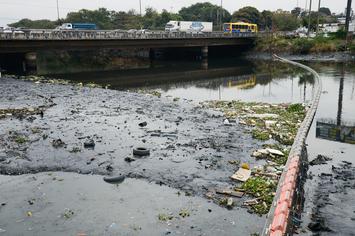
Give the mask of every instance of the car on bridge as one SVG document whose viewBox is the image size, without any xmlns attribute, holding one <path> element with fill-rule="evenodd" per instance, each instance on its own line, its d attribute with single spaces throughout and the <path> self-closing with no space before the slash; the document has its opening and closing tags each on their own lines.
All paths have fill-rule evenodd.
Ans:
<svg viewBox="0 0 355 236">
<path fill-rule="evenodd" d="M 168 32 L 184 32 L 193 33 L 193 32 L 197 33 L 201 32 L 203 33 L 212 32 L 213 27 L 212 22 L 189 21 L 188 21 L 170 21 L 166 24 L 165 29 L 165 31 Z"/>
<path fill-rule="evenodd" d="M 90 23 L 65 23 L 55 29 L 62 30 L 97 30 L 97 28 L 96 24 Z"/>
</svg>

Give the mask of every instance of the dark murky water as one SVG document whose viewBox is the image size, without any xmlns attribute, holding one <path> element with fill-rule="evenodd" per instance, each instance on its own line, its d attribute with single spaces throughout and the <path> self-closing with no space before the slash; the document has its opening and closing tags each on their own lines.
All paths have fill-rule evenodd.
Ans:
<svg viewBox="0 0 355 236">
<path fill-rule="evenodd" d="M 325 164 L 310 166 L 308 173 L 309 174 L 305 189 L 306 194 L 305 209 L 303 215 L 303 222 L 302 226 L 305 230 L 305 234 L 309 235 L 309 228 L 312 228 L 315 235 L 355 235 L 355 152 L 355 66 L 353 62 L 352 64 L 336 64 L 324 65 L 318 64 L 313 66 L 320 72 L 323 83 L 323 92 L 316 116 L 307 139 L 309 159 L 311 161 L 315 159 L 319 153 L 333 159 Z"/>
<path fill-rule="evenodd" d="M 151 69 L 129 70 L 125 71 L 92 73 L 83 73 L 72 75 L 55 75 L 57 77 L 79 81 L 92 82 L 104 84 L 110 84 L 111 88 L 120 89 L 142 89 L 156 90 L 167 96 L 177 97 L 185 99 L 197 101 L 212 100 L 233 100 L 254 101 L 274 103 L 289 102 L 304 102 L 309 100 L 314 90 L 312 77 L 297 68 L 291 68 L 283 63 L 261 61 L 255 62 L 237 59 L 211 61 L 206 64 L 199 62 L 192 62 L 184 63 L 172 62 L 168 64 L 153 64 Z"/>
<path fill-rule="evenodd" d="M 310 161 L 316 158 L 319 154 L 331 157 L 327 164 L 310 166 L 308 179 L 306 185 L 305 208 L 303 216 L 302 232 L 306 234 L 312 233 L 324 235 L 354 235 L 355 227 L 355 202 L 354 198 L 355 192 L 354 168 L 355 162 L 355 99 L 355 63 L 316 63 L 307 63 L 321 74 L 323 90 L 318 110 L 307 140 L 309 157 Z M 226 63 L 222 61 L 216 62 L 211 61 L 207 69 L 201 64 L 195 63 L 184 65 L 157 66 L 151 70 L 129 71 L 118 73 L 105 73 L 77 76 L 81 81 L 84 76 L 86 81 L 94 81 L 100 83 L 108 83 L 117 89 L 146 89 L 160 91 L 163 95 L 181 98 L 197 102 L 205 100 L 229 100 L 258 101 L 275 103 L 286 102 L 307 102 L 315 90 L 313 77 L 298 69 L 276 62 L 262 62 L 238 61 Z M 151 79 L 150 83 L 144 82 L 145 78 Z"/>
<path fill-rule="evenodd" d="M 355 63 L 311 63 L 310 66 L 319 71 L 323 82 L 323 92 L 318 110 L 307 140 L 309 159 L 314 160 L 319 153 L 333 158 L 327 164 L 310 166 L 308 180 L 306 184 L 305 206 L 301 233 L 310 234 L 312 228 L 315 233 L 327 235 L 353 235 L 355 214 L 354 145 L 350 144 L 355 138 Z M 161 63 L 152 63 L 150 69 L 144 69 L 110 72 L 95 72 L 54 76 L 61 78 L 93 83 L 110 84 L 112 88 L 120 90 L 158 90 L 165 96 L 177 97 L 196 102 L 207 100 L 229 100 L 258 101 L 274 103 L 293 102 L 308 102 L 315 90 L 313 77 L 302 70 L 277 62 L 253 61 L 229 60 L 180 63 L 175 62 Z M 205 174 L 205 167 L 197 166 L 191 178 L 186 180 L 184 171 L 193 167 L 188 161 L 179 168 L 172 168 L 171 159 L 179 157 L 170 150 L 169 158 L 163 161 L 156 158 L 153 162 L 136 162 L 129 165 L 119 158 L 127 156 L 131 150 L 131 146 L 121 148 L 117 146 L 118 138 L 136 144 L 129 139 L 130 135 L 144 139 L 141 129 L 129 124 L 127 128 L 124 122 L 125 118 L 136 125 L 143 118 L 150 124 L 161 118 L 165 119 L 161 126 L 176 128 L 176 114 L 183 114 L 184 122 L 178 128 L 186 136 L 186 140 L 193 139 L 197 134 L 201 136 L 206 135 L 200 126 L 208 126 L 215 131 L 218 117 L 206 121 L 191 115 L 197 113 L 188 103 L 181 107 L 155 98 L 151 98 L 155 105 L 146 106 L 146 97 L 124 93 L 119 96 L 112 91 L 97 91 L 83 89 L 87 96 L 76 98 L 76 90 L 68 91 L 62 86 L 64 96 L 54 99 L 67 101 L 58 108 L 63 114 L 58 115 L 55 109 L 48 113 L 54 118 L 72 116 L 77 120 L 86 119 L 89 114 L 96 120 L 82 121 L 78 127 L 71 126 L 71 120 L 66 120 L 66 126 L 54 125 L 60 132 L 50 134 L 50 138 L 63 138 L 75 135 L 88 135 L 75 132 L 83 125 L 92 133 L 97 132 L 108 135 L 107 143 L 113 147 L 111 152 L 101 156 L 107 159 L 107 163 L 117 163 L 113 167 L 118 170 L 129 170 L 128 165 L 137 174 L 131 177 L 140 177 L 151 176 L 149 171 L 155 168 L 167 172 L 162 175 L 153 176 L 149 180 L 156 183 L 158 179 L 163 179 L 172 187 L 179 189 L 179 184 L 188 185 L 193 193 L 199 193 L 206 182 L 213 182 L 228 178 L 227 167 L 218 169 L 209 175 Z M 213 206 L 213 220 L 218 227 L 208 233 L 204 224 L 210 220 L 211 216 L 198 217 L 205 214 L 207 207 L 201 198 L 193 200 L 186 198 L 186 202 L 193 201 L 193 209 L 198 208 L 202 204 L 201 212 L 192 220 L 194 224 L 179 223 L 181 228 L 171 229 L 170 225 L 160 224 L 158 228 L 154 229 L 157 214 L 162 211 L 157 201 L 153 203 L 154 209 L 143 214 L 149 215 L 149 222 L 144 224 L 145 219 L 129 222 L 121 222 L 115 218 L 115 214 L 108 214 L 104 220 L 105 227 L 116 223 L 122 227 L 129 227 L 127 235 L 144 235 L 147 231 L 136 232 L 135 221 L 140 223 L 143 229 L 151 228 L 160 233 L 167 227 L 167 231 L 182 235 L 191 232 L 192 226 L 198 225 L 204 229 L 198 228 L 192 235 L 227 235 L 231 232 L 241 232 L 248 233 L 261 230 L 264 219 L 246 213 L 245 209 L 234 211 L 230 217 L 240 218 L 242 212 L 243 220 L 235 222 L 226 217 L 222 222 L 218 221 L 227 211 Z M 242 161 L 248 161 L 250 150 L 259 143 L 250 140 L 246 137 L 239 140 L 228 140 L 228 142 L 238 143 L 238 147 L 226 148 L 223 153 L 225 161 L 229 158 L 234 158 L 236 151 Z M 70 154 L 58 151 L 53 157 L 59 167 L 74 169 L 84 163 L 90 173 L 92 167 L 79 154 Z M 20 205 L 28 200 L 18 197 L 12 202 L 13 185 L 9 184 L 6 188 L 6 201 L 22 208 L 10 212 L 20 219 L 29 208 Z M 116 189 L 104 189 L 110 196 L 107 203 L 120 207 L 124 206 L 121 199 L 130 199 L 129 204 L 136 205 L 135 198 L 129 192 L 120 199 L 112 200 L 116 195 Z M 71 182 L 78 182 L 76 186 L 82 186 L 82 178 L 63 175 L 63 184 L 62 189 L 68 201 L 76 196 L 70 195 Z M 145 195 L 158 191 L 155 185 L 149 187 L 138 181 L 135 190 L 148 189 L 135 193 Z M 84 188 L 78 199 L 91 199 L 86 203 L 95 202 L 101 196 L 93 196 L 89 188 Z M 41 90 L 32 84 L 34 91 L 56 96 L 49 85 Z M 175 190 L 169 189 L 166 194 L 166 199 L 175 202 Z M 27 220 L 20 222 L 25 231 L 36 224 Z M 176 212 L 188 203 L 183 203 L 176 209 L 165 201 L 167 210 Z M 6 229 L 14 229 L 16 223 L 12 221 L 0 226 Z M 98 121 L 104 122 L 107 126 L 99 132 L 95 128 Z M 71 229 L 65 232 L 77 233 L 82 229 L 73 229 L 80 223 L 72 222 Z M 63 165 L 62 156 L 73 156 L 71 163 Z M 35 213 L 34 219 L 47 223 L 45 215 L 39 216 Z M 141 215 L 141 207 L 130 209 L 137 212 L 130 217 Z M 58 212 L 65 210 L 43 206 L 46 210 Z M 107 173 L 105 163 L 96 173 Z M 40 144 L 44 149 L 50 146 L 49 141 L 44 141 Z M 27 186 L 29 192 L 38 187 L 33 183 Z M 29 176 L 29 182 L 33 178 L 46 179 L 45 174 L 35 177 Z M 90 229 L 95 233 L 102 232 L 103 227 Z M 130 119 L 130 109 L 137 113 L 134 119 Z M 32 105 L 42 101 L 37 97 L 33 97 Z M 34 165 L 43 159 L 33 159 L 29 165 Z M 75 208 L 80 201 L 73 201 L 76 205 L 69 204 L 68 208 Z M 246 225 L 244 221 L 254 221 L 255 225 Z M 103 187 L 98 180 L 93 180 L 99 188 Z M 50 181 L 44 188 L 52 189 Z M 13 125 L 25 129 L 16 121 Z M 106 132 L 116 127 L 114 134 Z M 107 98 L 104 102 L 99 99 L 101 95 Z M 101 151 L 99 143 L 96 148 L 97 153 Z M 22 100 L 18 94 L 13 100 Z M 155 118 L 157 111 L 163 115 Z M 26 196 L 26 191 L 22 190 L 21 196 Z M 69 142 L 70 147 L 79 143 Z M 35 120 L 33 125 L 43 121 Z M 89 214 L 89 206 L 84 212 Z M 193 147 L 188 154 L 195 152 Z M 218 137 L 225 143 L 224 137 Z M 108 209 L 111 205 L 102 205 Z M 31 101 L 23 99 L 26 104 Z M 91 151 L 83 150 L 84 154 Z M 88 223 L 85 228 L 90 230 Z M 143 115 L 140 110 L 145 109 Z M 123 117 L 121 121 L 116 117 Z M 121 218 L 126 219 L 124 213 Z M 167 136 L 167 142 L 171 141 Z"/>
</svg>

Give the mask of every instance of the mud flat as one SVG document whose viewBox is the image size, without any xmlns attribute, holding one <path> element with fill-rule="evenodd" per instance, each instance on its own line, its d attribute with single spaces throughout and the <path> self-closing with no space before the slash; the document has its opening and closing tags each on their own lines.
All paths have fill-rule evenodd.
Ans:
<svg viewBox="0 0 355 236">
<path fill-rule="evenodd" d="M 214 200 L 205 195 L 217 188 L 234 188 L 235 182 L 229 178 L 236 170 L 236 163 L 246 162 L 253 166 L 266 162 L 250 157 L 252 151 L 261 147 L 263 142 L 253 139 L 251 133 L 245 126 L 234 124 L 227 126 L 223 123 L 224 118 L 222 113 L 180 101 L 150 95 L 133 93 L 97 88 L 89 88 L 76 85 L 61 85 L 50 83 L 35 83 L 8 78 L 1 80 L 0 91 L 2 95 L 0 99 L 0 107 L 3 115 L 0 120 L 0 173 L 7 176 L 0 176 L 1 191 L 0 226 L 4 233 L 31 235 L 58 235 L 83 233 L 89 235 L 101 235 L 109 229 L 117 227 L 122 230 L 122 235 L 229 235 L 233 233 L 244 235 L 260 232 L 265 218 L 252 213 L 242 204 L 248 197 L 234 198 L 232 211 L 217 205 Z M 102 180 L 102 176 L 126 176 L 124 182 L 117 186 L 108 184 Z M 142 157 L 132 155 L 135 147 L 144 147 L 150 149 L 150 155 Z"/>
</svg>

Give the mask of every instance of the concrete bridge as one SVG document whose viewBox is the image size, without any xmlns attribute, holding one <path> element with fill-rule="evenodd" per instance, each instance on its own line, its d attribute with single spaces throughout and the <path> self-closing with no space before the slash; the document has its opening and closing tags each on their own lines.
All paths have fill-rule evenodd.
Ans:
<svg viewBox="0 0 355 236">
<path fill-rule="evenodd" d="M 125 31 L 121 30 L 109 31 L 94 30 L 96 31 L 72 30 L 61 31 L 51 30 L 32 30 L 28 31 L 0 32 L 0 67 L 7 69 L 10 64 L 22 64 L 23 71 L 36 70 L 37 66 L 37 54 L 46 51 L 83 51 L 104 49 L 137 50 L 143 50 L 151 58 L 163 53 L 174 55 L 181 53 L 191 53 L 191 51 L 201 59 L 207 59 L 209 54 L 216 52 L 220 53 L 222 48 L 226 53 L 230 52 L 233 47 L 246 48 L 252 45 L 257 35 L 253 33 L 224 34 L 223 32 L 197 33 L 153 31 L 146 32 L 142 31 Z"/>
<path fill-rule="evenodd" d="M 246 46 L 252 44 L 256 36 L 254 33 L 246 33 L 230 34 L 226 35 L 222 32 L 200 33 L 190 33 L 178 32 L 170 33 L 162 31 L 143 32 L 115 31 L 59 31 L 37 30 L 28 32 L 0 33 L 0 53 L 22 53 L 43 51 L 50 50 L 87 50 L 104 48 L 113 49 L 140 48 L 174 48 L 197 47 L 202 47 L 204 56 L 207 56 L 209 46 Z"/>
</svg>

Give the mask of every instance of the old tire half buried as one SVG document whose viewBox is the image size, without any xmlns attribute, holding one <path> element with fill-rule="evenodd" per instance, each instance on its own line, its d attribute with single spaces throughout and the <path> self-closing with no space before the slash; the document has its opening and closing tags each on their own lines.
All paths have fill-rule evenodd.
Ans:
<svg viewBox="0 0 355 236">
<path fill-rule="evenodd" d="M 122 183 L 125 179 L 125 176 L 115 176 L 113 177 L 104 177 L 103 180 L 108 183 L 113 184 L 118 184 Z"/>
<path fill-rule="evenodd" d="M 136 147 L 138 148 L 134 148 L 133 151 L 133 155 L 140 156 L 145 156 L 150 155 L 150 153 L 149 149 L 142 147 Z"/>
</svg>

